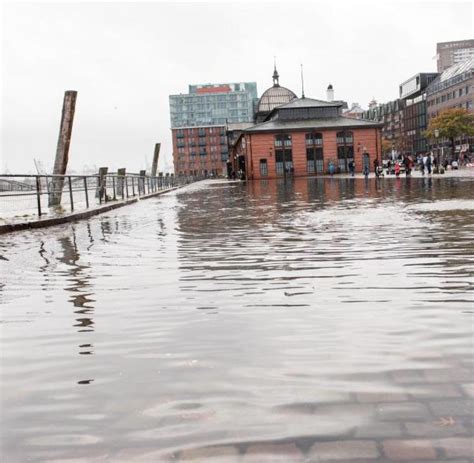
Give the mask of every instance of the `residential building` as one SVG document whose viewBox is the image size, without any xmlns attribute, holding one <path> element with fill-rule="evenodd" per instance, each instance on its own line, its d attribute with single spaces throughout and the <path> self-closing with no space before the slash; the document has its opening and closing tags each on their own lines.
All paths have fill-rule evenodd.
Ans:
<svg viewBox="0 0 474 463">
<path fill-rule="evenodd" d="M 370 109 L 363 113 L 362 118 L 368 120 L 377 121 L 383 123 L 381 131 L 383 139 L 391 143 L 391 152 L 393 157 L 397 157 L 400 154 L 406 151 L 406 141 L 404 131 L 404 118 L 405 100 L 397 99 L 387 103 L 378 105 L 371 105 Z"/>
<path fill-rule="evenodd" d="M 444 71 L 455 64 L 457 64 L 469 58 L 474 57 L 474 42 L 473 38 L 468 40 L 464 40 L 447 42 L 437 43 L 437 69 L 440 73 Z"/>
<path fill-rule="evenodd" d="M 173 151 L 174 169 L 176 174 L 193 175 L 220 175 L 225 173 L 228 156 L 228 145 L 226 133 L 226 124 L 231 123 L 252 122 L 254 117 L 254 109 L 257 98 L 257 86 L 255 82 L 189 85 L 189 93 L 169 96 Z"/>
<path fill-rule="evenodd" d="M 354 161 L 356 172 L 362 172 L 365 166 L 373 172 L 373 160 L 381 158 L 381 150 L 380 123 L 349 118 L 342 115 L 344 103 L 340 101 L 325 101 L 302 97 L 304 98 L 294 98 L 286 104 L 276 106 L 268 115 L 264 121 L 242 131 L 231 151 L 231 158 L 234 169 L 242 171 L 247 179 L 256 179 L 315 175 L 327 173 L 329 165 L 332 161 L 338 172 L 349 172 L 349 162 Z"/>
</svg>

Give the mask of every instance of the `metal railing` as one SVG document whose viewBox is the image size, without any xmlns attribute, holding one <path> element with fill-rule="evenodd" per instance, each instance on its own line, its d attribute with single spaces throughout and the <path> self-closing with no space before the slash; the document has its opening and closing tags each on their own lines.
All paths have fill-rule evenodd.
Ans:
<svg viewBox="0 0 474 463">
<path fill-rule="evenodd" d="M 110 202 L 124 201 L 131 198 L 137 198 L 191 183 L 199 179 L 195 177 L 167 175 L 154 177 L 137 174 L 118 175 L 114 174 L 100 175 L 0 175 L 0 219 L 25 218 L 32 216 L 41 217 L 45 215 L 58 214 L 89 209 Z"/>
</svg>

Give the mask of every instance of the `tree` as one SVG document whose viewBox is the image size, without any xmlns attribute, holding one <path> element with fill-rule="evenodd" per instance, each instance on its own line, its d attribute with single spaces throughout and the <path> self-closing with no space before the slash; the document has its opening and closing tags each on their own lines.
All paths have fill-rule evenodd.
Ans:
<svg viewBox="0 0 474 463">
<path fill-rule="evenodd" d="M 381 150 L 382 150 L 382 154 L 385 155 L 385 156 L 390 154 L 392 149 L 392 142 L 386 139 L 382 139 Z"/>
<path fill-rule="evenodd" d="M 438 116 L 430 120 L 429 125 L 425 135 L 430 138 L 445 138 L 449 139 L 454 153 L 455 143 L 455 138 L 465 136 L 474 136 L 474 114 L 470 113 L 465 109 L 457 108 L 443 110 Z"/>
</svg>

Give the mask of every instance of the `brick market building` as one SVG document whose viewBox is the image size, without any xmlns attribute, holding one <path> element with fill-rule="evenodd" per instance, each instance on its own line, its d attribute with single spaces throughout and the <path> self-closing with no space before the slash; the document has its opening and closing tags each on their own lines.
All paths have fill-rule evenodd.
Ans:
<svg viewBox="0 0 474 463">
<path fill-rule="evenodd" d="M 302 97 L 294 99 L 288 103 L 275 107 L 263 122 L 244 130 L 231 149 L 231 158 L 235 171 L 242 170 L 245 178 L 250 179 L 298 177 L 327 174 L 330 161 L 334 164 L 338 173 L 347 173 L 349 162 L 354 160 L 356 172 L 363 172 L 365 164 L 373 173 L 373 162 L 376 158 L 381 161 L 381 123 L 350 118 L 342 116 L 344 101 L 325 101 Z"/>
<path fill-rule="evenodd" d="M 226 174 L 228 157 L 228 144 L 226 132 L 227 123 L 235 123 L 252 122 L 254 118 L 254 110 L 257 99 L 257 87 L 255 82 L 190 85 L 188 94 L 170 95 L 169 100 L 173 150 L 174 171 L 176 175 L 215 176 Z"/>
</svg>

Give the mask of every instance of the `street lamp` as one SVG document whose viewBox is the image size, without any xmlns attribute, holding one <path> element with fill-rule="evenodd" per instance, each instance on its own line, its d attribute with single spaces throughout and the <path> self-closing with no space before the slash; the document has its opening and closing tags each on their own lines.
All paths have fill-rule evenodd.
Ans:
<svg viewBox="0 0 474 463">
<path fill-rule="evenodd" d="M 439 130 L 435 128 L 434 133 L 436 141 L 437 157 L 437 163 L 438 167 L 440 165 L 439 148 L 438 144 Z"/>
</svg>

